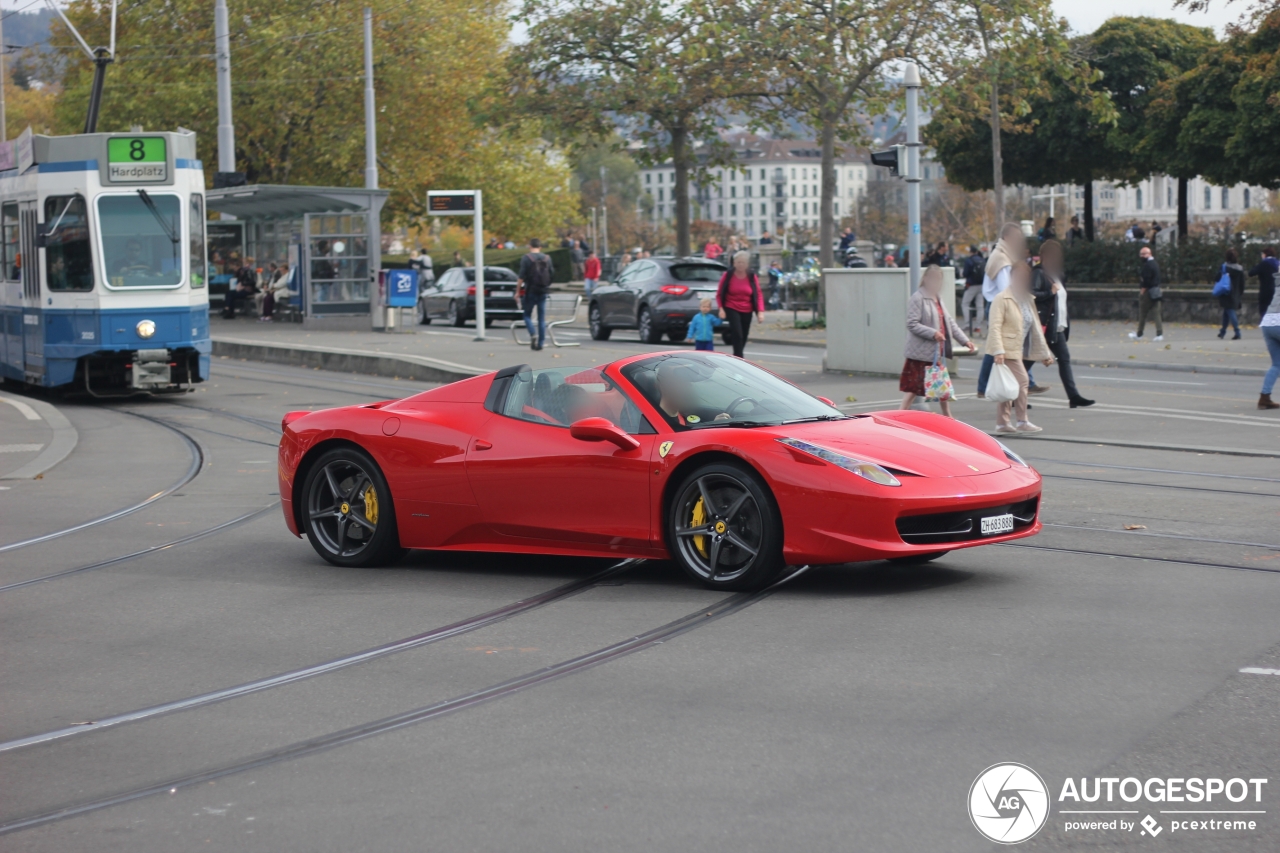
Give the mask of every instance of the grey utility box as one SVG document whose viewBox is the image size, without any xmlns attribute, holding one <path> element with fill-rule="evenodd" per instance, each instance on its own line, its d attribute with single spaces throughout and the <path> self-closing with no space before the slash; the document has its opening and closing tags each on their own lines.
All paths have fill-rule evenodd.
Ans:
<svg viewBox="0 0 1280 853">
<path fill-rule="evenodd" d="M 826 370 L 895 377 L 901 374 L 905 356 L 907 306 L 912 291 L 908 268 L 882 268 L 848 269 L 839 268 L 823 270 L 826 287 Z M 955 303 L 955 270 L 945 266 L 942 270 L 944 281 L 941 296 L 947 309 L 954 317 Z"/>
</svg>

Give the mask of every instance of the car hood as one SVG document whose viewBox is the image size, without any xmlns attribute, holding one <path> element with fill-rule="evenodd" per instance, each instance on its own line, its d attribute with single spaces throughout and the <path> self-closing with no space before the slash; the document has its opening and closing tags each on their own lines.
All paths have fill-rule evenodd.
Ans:
<svg viewBox="0 0 1280 853">
<path fill-rule="evenodd" d="M 870 416 L 862 416 L 840 421 L 806 423 L 773 428 L 778 435 L 808 441 L 828 449 L 899 471 L 925 477 L 970 476 L 1000 472 L 1011 467 L 1007 459 L 994 457 L 989 453 L 957 439 L 916 427 Z"/>
</svg>

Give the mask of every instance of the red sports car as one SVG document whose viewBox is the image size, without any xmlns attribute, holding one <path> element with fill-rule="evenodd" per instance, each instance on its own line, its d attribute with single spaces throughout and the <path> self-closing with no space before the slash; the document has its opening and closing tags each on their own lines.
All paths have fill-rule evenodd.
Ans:
<svg viewBox="0 0 1280 853">
<path fill-rule="evenodd" d="M 296 536 L 305 533 L 320 556 L 339 566 L 368 566 L 392 561 L 407 549 L 440 549 L 673 559 L 698 581 L 713 588 L 744 589 L 765 585 L 787 565 L 840 563 L 882 559 L 923 563 L 951 550 L 1037 534 L 1041 477 L 1004 444 L 961 422 L 925 412 L 895 411 L 850 415 L 750 362 L 722 354 L 682 351 L 631 356 L 600 367 L 511 367 L 394 401 L 285 415 L 279 455 L 280 489 L 287 526 Z"/>
</svg>

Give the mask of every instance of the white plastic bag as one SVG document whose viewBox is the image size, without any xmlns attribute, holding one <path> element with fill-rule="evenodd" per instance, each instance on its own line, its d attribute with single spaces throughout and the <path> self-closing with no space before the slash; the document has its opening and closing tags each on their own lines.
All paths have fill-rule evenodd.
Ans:
<svg viewBox="0 0 1280 853">
<path fill-rule="evenodd" d="M 1019 385 L 1011 370 L 1004 364 L 998 363 L 993 365 L 986 389 L 986 399 L 993 402 L 1012 402 L 1018 398 L 1020 391 Z"/>
</svg>

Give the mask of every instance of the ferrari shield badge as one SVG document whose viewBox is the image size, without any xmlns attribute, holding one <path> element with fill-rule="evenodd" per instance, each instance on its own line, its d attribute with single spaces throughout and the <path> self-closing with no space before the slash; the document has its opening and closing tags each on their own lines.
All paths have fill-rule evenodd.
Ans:
<svg viewBox="0 0 1280 853">
<path fill-rule="evenodd" d="M 673 441 L 666 441 L 661 443 L 659 449 L 661 457 L 665 458 L 673 447 Z"/>
</svg>

